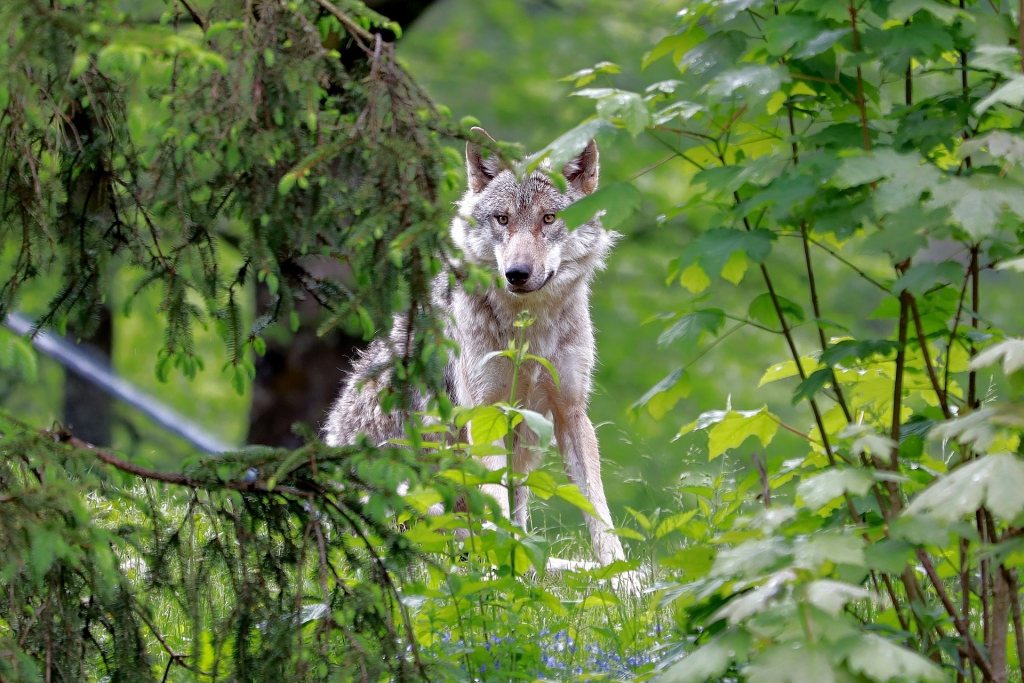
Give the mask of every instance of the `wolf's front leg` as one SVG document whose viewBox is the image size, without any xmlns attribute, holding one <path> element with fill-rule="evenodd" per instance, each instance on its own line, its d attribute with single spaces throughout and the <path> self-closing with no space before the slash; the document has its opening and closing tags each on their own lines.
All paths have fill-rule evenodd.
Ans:
<svg viewBox="0 0 1024 683">
<path fill-rule="evenodd" d="M 604 565 L 625 557 L 618 536 L 611 533 L 613 526 L 602 482 L 600 457 L 596 433 L 583 405 L 577 405 L 555 416 L 555 432 L 568 477 L 577 486 L 593 507 L 598 516 L 585 515 L 597 559 Z"/>
</svg>

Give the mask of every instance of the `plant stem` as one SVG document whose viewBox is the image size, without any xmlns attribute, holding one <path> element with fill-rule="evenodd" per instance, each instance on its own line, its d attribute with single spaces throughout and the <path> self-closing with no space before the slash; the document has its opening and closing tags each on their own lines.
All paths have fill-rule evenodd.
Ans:
<svg viewBox="0 0 1024 683">
<path fill-rule="evenodd" d="M 972 314 L 971 323 L 973 328 L 977 331 L 979 322 L 977 315 L 980 307 L 978 253 L 979 249 L 976 244 L 971 250 L 971 260 L 969 268 L 972 285 Z M 968 405 L 969 409 L 975 409 L 980 405 L 977 399 L 977 373 L 974 369 L 969 372 Z M 972 339 L 969 349 L 969 355 L 973 358 L 976 354 L 976 349 Z"/>
<path fill-rule="evenodd" d="M 940 385 L 934 368 L 931 362 L 927 339 L 924 333 L 922 322 L 915 299 L 911 295 L 909 298 L 910 307 L 914 321 L 918 342 L 921 349 L 925 366 L 930 380 L 937 397 L 944 416 L 947 420 L 952 417 L 948 405 L 946 394 Z"/>
<path fill-rule="evenodd" d="M 803 248 L 813 311 L 815 316 L 821 349 L 823 353 L 827 350 L 828 345 L 824 330 L 821 323 L 822 318 L 810 252 L 808 230 L 806 223 L 802 223 L 801 227 Z M 834 368 L 830 368 L 833 388 L 835 392 L 837 401 L 841 408 L 848 423 L 853 423 L 852 416 L 843 394 L 842 388 L 837 379 Z"/>
<path fill-rule="evenodd" d="M 861 117 L 864 147 L 866 151 L 871 151 L 871 144 L 869 132 L 865 97 L 864 92 L 862 71 L 859 63 L 856 69 L 857 99 Z M 859 33 L 857 27 L 857 9 L 855 8 L 853 0 L 851 0 L 848 8 L 851 21 L 853 48 L 854 53 L 859 53 L 861 49 Z"/>
<path fill-rule="evenodd" d="M 916 548 L 915 553 L 934 587 L 947 613 L 953 621 L 955 627 L 960 635 L 965 641 L 970 658 L 981 670 L 985 680 L 994 681 L 993 670 L 989 661 L 979 649 L 976 642 L 971 638 L 968 623 L 965 618 L 957 613 L 956 609 L 944 587 L 942 580 L 938 575 L 931 560 L 925 551 Z"/>
</svg>

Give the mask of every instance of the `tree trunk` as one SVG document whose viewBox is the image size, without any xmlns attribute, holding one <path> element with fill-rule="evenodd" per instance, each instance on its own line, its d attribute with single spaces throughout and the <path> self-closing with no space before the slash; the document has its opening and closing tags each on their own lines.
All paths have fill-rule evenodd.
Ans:
<svg viewBox="0 0 1024 683">
<path fill-rule="evenodd" d="M 109 395 L 91 382 L 66 368 L 64 382 L 63 415 L 64 426 L 77 437 L 91 444 L 106 447 L 111 445 L 111 432 L 113 400 Z M 83 341 L 79 347 L 102 364 L 109 366 L 111 357 L 113 333 L 111 311 L 105 306 L 101 306 L 96 309 L 99 315 L 98 327 L 88 341 Z M 74 340 L 74 335 L 69 332 L 68 337 Z"/>
</svg>

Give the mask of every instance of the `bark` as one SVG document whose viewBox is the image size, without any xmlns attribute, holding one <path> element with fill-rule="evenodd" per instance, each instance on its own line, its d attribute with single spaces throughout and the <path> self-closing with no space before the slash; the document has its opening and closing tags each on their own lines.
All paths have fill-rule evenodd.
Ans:
<svg viewBox="0 0 1024 683">
<path fill-rule="evenodd" d="M 69 369 L 65 371 L 63 405 L 63 421 L 65 428 L 84 441 L 100 446 L 107 447 L 111 445 L 112 416 L 114 401 L 107 393 L 88 380 Z M 100 305 L 97 310 L 99 321 L 98 327 L 90 339 L 80 344 L 81 349 L 103 364 L 109 366 L 111 357 L 113 333 L 112 318 L 109 308 Z M 69 333 L 68 337 L 74 340 L 74 335 Z"/>
<path fill-rule="evenodd" d="M 990 643 L 987 644 L 990 654 L 993 672 L 993 679 L 995 683 L 1007 683 L 1007 639 L 1011 605 L 1010 585 L 1007 579 L 1006 570 L 1000 566 L 994 572 L 994 586 L 992 594 L 992 624 L 990 630 Z"/>
</svg>

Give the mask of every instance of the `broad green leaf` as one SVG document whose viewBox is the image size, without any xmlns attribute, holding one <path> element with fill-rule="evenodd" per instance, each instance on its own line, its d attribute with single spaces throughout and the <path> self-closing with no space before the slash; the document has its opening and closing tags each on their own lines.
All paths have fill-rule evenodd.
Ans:
<svg viewBox="0 0 1024 683">
<path fill-rule="evenodd" d="M 828 27 L 812 16 L 795 14 L 783 14 L 770 17 L 764 24 L 764 32 L 769 53 L 775 56 L 781 56 L 796 44 L 813 38 Z"/>
<path fill-rule="evenodd" d="M 527 487 L 541 499 L 546 500 L 556 493 L 558 485 L 550 475 L 542 470 L 532 470 L 523 482 L 523 485 Z"/>
<path fill-rule="evenodd" d="M 905 290 L 918 297 L 922 295 L 938 282 L 957 282 L 963 279 L 963 267 L 958 263 L 951 261 L 947 261 L 939 263 L 923 263 L 912 267 L 899 278 L 893 286 L 892 291 L 897 294 Z"/>
<path fill-rule="evenodd" d="M 768 326 L 776 326 L 780 323 L 775 303 L 776 299 L 782 311 L 790 325 L 794 322 L 802 322 L 805 318 L 804 310 L 800 305 L 780 295 L 776 295 L 774 300 L 769 293 L 762 293 L 753 299 L 749 307 L 748 316 Z"/>
<path fill-rule="evenodd" d="M 960 17 L 969 17 L 964 11 L 956 7 L 938 2 L 934 0 L 894 0 L 889 7 L 889 19 L 901 22 L 905 22 L 918 12 L 923 10 L 928 12 L 944 23 L 948 24 Z"/>
<path fill-rule="evenodd" d="M 651 51 L 644 55 L 640 68 L 645 69 L 652 63 L 671 53 L 673 57 L 674 62 L 678 62 L 682 55 L 703 41 L 707 36 L 703 28 L 695 24 L 693 28 L 666 36 L 659 41 Z"/>
<path fill-rule="evenodd" d="M 771 382 L 799 375 L 798 373 L 796 362 L 792 360 L 788 360 L 774 365 L 769 368 L 762 377 L 758 385 L 759 387 Z M 809 356 L 805 356 L 801 358 L 801 366 L 804 371 L 805 375 L 813 372 L 822 367 L 818 360 Z"/>
<path fill-rule="evenodd" d="M 536 170 L 541 163 L 546 159 L 551 169 L 561 169 L 571 160 L 582 152 L 589 143 L 598 133 L 611 127 L 609 123 L 601 118 L 590 118 L 565 133 L 537 152 L 525 158 L 517 167 L 517 174 L 526 175 Z"/>
<path fill-rule="evenodd" d="M 591 194 L 575 202 L 558 214 L 565 222 L 566 226 L 570 231 L 598 217 L 604 229 L 613 229 L 640 208 L 641 200 L 640 192 L 630 183 L 615 183 L 600 188 Z"/>
<path fill-rule="evenodd" d="M 814 372 L 798 384 L 794 391 L 791 402 L 794 406 L 805 399 L 811 399 L 819 392 L 824 389 L 827 384 L 831 383 L 832 377 L 832 372 L 828 369 L 821 369 Z"/>
<path fill-rule="evenodd" d="M 680 284 L 689 291 L 694 294 L 700 294 L 710 286 L 711 282 L 704 270 L 698 264 L 694 263 L 684 269 L 679 278 Z"/>
<path fill-rule="evenodd" d="M 725 319 L 724 312 L 719 309 L 704 309 L 682 317 L 674 323 L 659 336 L 658 345 L 664 347 L 677 342 L 686 350 L 701 343 L 707 335 L 717 335 L 724 324 Z"/>
<path fill-rule="evenodd" d="M 646 128 L 650 120 L 650 113 L 644 100 L 638 93 L 617 90 L 612 93 L 603 97 L 597 101 L 596 110 L 600 117 L 609 121 L 618 120 L 629 132 L 634 138 Z"/>
<path fill-rule="evenodd" d="M 627 506 L 626 509 L 629 514 L 633 517 L 645 532 L 650 532 L 653 525 L 650 519 L 645 514 Z"/>
<path fill-rule="evenodd" d="M 670 667 L 657 679 L 658 683 L 703 683 L 721 678 L 733 664 L 741 664 L 748 660 L 748 653 L 752 645 L 752 638 L 746 631 L 733 629 L 720 634 L 681 659 Z"/>
<path fill-rule="evenodd" d="M 983 453 L 989 452 L 1005 432 L 1007 427 L 1019 430 L 1024 428 L 1024 409 L 1018 404 L 991 404 L 970 412 L 965 415 L 935 426 L 929 433 L 929 439 L 954 439 L 963 445 L 971 445 L 976 452 Z"/>
<path fill-rule="evenodd" d="M 941 522 L 954 522 L 969 514 L 973 515 L 983 504 L 998 518 L 1007 521 L 1011 520 L 1024 510 L 1024 464 L 1018 456 L 1003 453 L 986 455 L 960 466 L 950 473 L 939 479 L 915 498 L 904 514 L 909 515 L 926 514 Z"/>
<path fill-rule="evenodd" d="M 913 560 L 913 547 L 904 540 L 883 539 L 867 545 L 864 550 L 865 560 L 868 567 L 885 573 L 898 574 L 902 573 L 907 564 Z"/>
<path fill-rule="evenodd" d="M 720 619 L 727 619 L 729 624 L 734 626 L 741 623 L 750 617 L 764 610 L 768 605 L 769 601 L 779 593 L 786 585 L 795 581 L 797 577 L 795 572 L 790 569 L 784 569 L 773 574 L 762 584 L 749 591 L 735 594 L 726 605 L 721 608 L 711 617 L 711 621 L 716 621 Z"/>
<path fill-rule="evenodd" d="M 764 65 L 750 65 L 724 72 L 715 78 L 706 89 L 707 95 L 712 98 L 722 100 L 737 96 L 741 98 L 761 98 L 766 97 L 779 90 L 782 83 L 790 80 L 788 70 L 775 68 Z"/>
<path fill-rule="evenodd" d="M 569 484 L 557 487 L 553 494 L 559 497 L 592 516 L 596 516 L 596 513 L 591 503 L 580 491 L 575 485 Z"/>
<path fill-rule="evenodd" d="M 1016 74 L 1013 77 L 975 105 L 974 110 L 975 114 L 980 116 L 982 114 L 995 104 L 1000 103 L 1007 104 L 1014 107 L 1020 106 L 1024 101 L 1024 75 Z"/>
<path fill-rule="evenodd" d="M 508 412 L 519 414 L 529 428 L 538 438 L 538 444 L 541 449 L 546 448 L 551 442 L 553 438 L 553 423 L 545 416 L 537 412 L 531 410 L 520 408 L 507 408 Z M 476 419 L 473 420 L 475 425 Z"/>
<path fill-rule="evenodd" d="M 718 276 L 736 252 L 743 252 L 752 262 L 762 263 L 771 251 L 774 234 L 762 229 L 750 231 L 726 228 L 715 228 L 701 235 L 697 240 L 686 247 L 680 257 L 680 264 L 686 267 L 696 262 L 708 276 Z"/>
<path fill-rule="evenodd" d="M 661 564 L 668 568 L 682 571 L 687 580 L 695 580 L 707 574 L 713 565 L 716 555 L 714 548 L 703 546 L 692 546 L 677 551 L 673 556 L 660 560 Z"/>
<path fill-rule="evenodd" d="M 727 577 L 739 575 L 754 577 L 775 564 L 780 558 L 790 556 L 792 552 L 780 537 L 770 537 L 765 539 L 747 541 L 735 547 L 722 550 L 718 553 L 710 573 L 711 577 Z"/>
<path fill-rule="evenodd" d="M 870 597 L 870 593 L 862 587 L 839 581 L 827 579 L 819 579 L 809 584 L 806 589 L 806 597 L 810 603 L 833 616 L 837 616 L 849 602 Z"/>
<path fill-rule="evenodd" d="M 658 525 L 655 531 L 655 538 L 659 539 L 670 533 L 679 529 L 692 519 L 696 514 L 698 510 L 694 509 L 687 512 L 673 515 L 662 520 Z"/>
<path fill-rule="evenodd" d="M 829 469 L 822 473 L 809 478 L 802 481 L 797 488 L 797 496 L 810 510 L 818 510 L 845 493 L 850 493 L 857 496 L 865 495 L 870 489 L 873 483 L 873 479 L 869 471 L 859 469 Z"/>
<path fill-rule="evenodd" d="M 585 610 L 594 608 L 605 609 L 609 607 L 613 607 L 622 604 L 617 596 L 610 592 L 606 591 L 597 590 L 592 592 L 580 603 L 580 607 Z"/>
<path fill-rule="evenodd" d="M 1005 340 L 987 348 L 976 356 L 967 367 L 971 370 L 975 370 L 995 364 L 1001 359 L 1003 366 L 1004 374 L 1009 375 L 1024 367 L 1024 339 L 1014 339 Z"/>
<path fill-rule="evenodd" d="M 747 258 L 744 252 L 738 251 L 732 254 L 720 273 L 720 277 L 737 286 L 742 280 L 747 270 Z"/>
<path fill-rule="evenodd" d="M 680 399 L 688 397 L 690 393 L 690 377 L 682 368 L 678 368 L 660 381 L 643 395 L 639 400 L 632 405 L 630 410 L 634 413 L 645 406 L 655 420 L 661 420 L 664 415 L 675 406 Z"/>
<path fill-rule="evenodd" d="M 898 342 L 887 340 L 842 340 L 830 346 L 821 356 L 820 361 L 828 366 L 843 365 L 850 365 L 850 361 L 860 361 L 869 359 L 875 356 L 887 357 L 896 354 L 900 346 Z"/>
<path fill-rule="evenodd" d="M 795 552 L 794 566 L 816 571 L 827 562 L 835 564 L 844 564 L 862 567 L 865 563 L 863 548 L 865 543 L 860 536 L 840 531 L 823 531 L 814 534 L 798 542 Z"/>
<path fill-rule="evenodd" d="M 770 414 L 765 406 L 754 414 L 749 416 L 735 411 L 731 412 L 709 432 L 709 458 L 713 459 L 721 455 L 728 450 L 740 446 L 747 438 L 752 436 L 757 437 L 763 447 L 767 447 L 778 430 L 779 424 L 776 418 Z"/>
<path fill-rule="evenodd" d="M 826 650 L 818 646 L 810 645 L 803 641 L 768 646 L 752 659 L 746 670 L 747 680 L 751 683 L 835 683 L 839 680 Z"/>
<path fill-rule="evenodd" d="M 470 423 L 470 433 L 473 443 L 490 443 L 505 437 L 508 432 L 508 417 L 500 408 L 492 406 L 484 406 L 474 410 Z"/>
<path fill-rule="evenodd" d="M 840 642 L 837 647 L 842 658 L 852 671 L 878 683 L 887 683 L 892 680 L 911 681 L 925 681 L 931 683 L 939 683 L 948 679 L 943 670 L 933 662 L 921 655 L 875 634 L 864 633 Z"/>
</svg>

